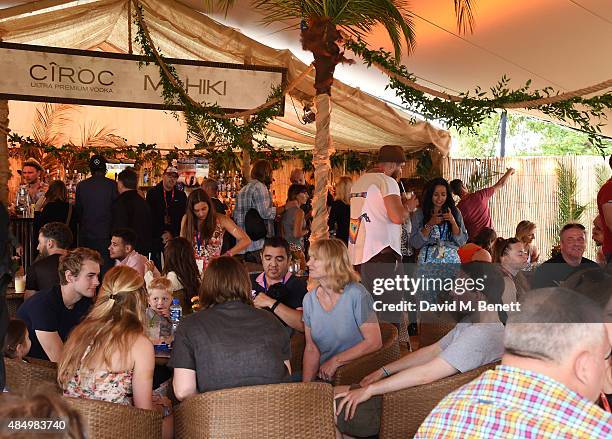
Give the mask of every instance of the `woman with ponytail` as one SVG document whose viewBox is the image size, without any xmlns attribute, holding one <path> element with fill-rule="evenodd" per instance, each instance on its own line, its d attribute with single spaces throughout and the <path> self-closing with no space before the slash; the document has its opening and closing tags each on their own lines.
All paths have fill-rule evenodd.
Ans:
<svg viewBox="0 0 612 439">
<path fill-rule="evenodd" d="M 153 346 L 144 333 L 145 312 L 147 300 L 146 291 L 143 278 L 132 268 L 125 266 L 116 266 L 109 270 L 104 277 L 96 302 L 89 314 L 72 332 L 65 345 L 62 358 L 58 368 L 58 382 L 65 396 L 100 400 L 147 409 L 163 409 L 154 406 L 152 389 L 155 360 Z M 168 430 L 167 425 L 172 419 L 164 420 L 164 431 Z"/>
</svg>

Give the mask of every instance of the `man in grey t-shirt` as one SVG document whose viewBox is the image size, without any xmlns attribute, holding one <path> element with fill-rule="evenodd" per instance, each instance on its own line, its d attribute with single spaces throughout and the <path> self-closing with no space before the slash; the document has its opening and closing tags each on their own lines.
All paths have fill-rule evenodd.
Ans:
<svg viewBox="0 0 612 439">
<path fill-rule="evenodd" d="M 382 394 L 429 383 L 460 373 L 466 372 L 501 359 L 504 351 L 503 346 L 504 327 L 499 317 L 504 318 L 495 311 L 480 310 L 479 302 L 498 304 L 501 300 L 504 284 L 503 278 L 498 269 L 491 264 L 473 263 L 461 268 L 465 275 L 475 280 L 482 279 L 484 288 L 480 287 L 454 294 L 456 302 L 471 302 L 471 310 L 441 341 L 419 349 L 373 372 L 362 380 L 359 384 L 361 388 L 349 390 L 347 385 L 335 388 L 336 398 L 341 398 L 337 405 L 338 414 L 337 423 L 340 432 L 353 436 L 364 437 L 377 435 L 380 423 L 380 402 Z M 470 309 L 467 305 L 462 309 Z"/>
<path fill-rule="evenodd" d="M 472 323 L 471 318 L 467 317 L 460 322 L 445 336 L 437 343 L 441 351 L 439 356 L 458 371 L 464 373 L 479 367 L 485 364 L 491 363 L 499 360 L 503 354 L 503 347 L 504 327 L 501 322 L 491 323 Z"/>
</svg>

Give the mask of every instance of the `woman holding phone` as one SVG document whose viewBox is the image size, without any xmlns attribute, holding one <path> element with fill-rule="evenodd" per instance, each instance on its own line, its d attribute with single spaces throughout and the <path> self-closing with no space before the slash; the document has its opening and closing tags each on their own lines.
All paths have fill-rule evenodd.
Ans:
<svg viewBox="0 0 612 439">
<path fill-rule="evenodd" d="M 450 195 L 450 188 L 448 182 L 442 178 L 436 178 L 430 182 L 423 196 L 423 207 L 415 212 L 413 220 L 413 227 L 410 239 L 411 246 L 416 249 L 420 249 L 418 264 L 431 263 L 460 263 L 458 248 L 465 244 L 468 238 L 461 213 L 456 207 L 453 199 Z"/>
</svg>

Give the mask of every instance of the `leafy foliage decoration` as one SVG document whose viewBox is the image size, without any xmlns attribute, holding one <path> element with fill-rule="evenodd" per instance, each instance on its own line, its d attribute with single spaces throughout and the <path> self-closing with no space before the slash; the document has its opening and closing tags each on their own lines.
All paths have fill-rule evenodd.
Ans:
<svg viewBox="0 0 612 439">
<path fill-rule="evenodd" d="M 261 143 L 267 144 L 265 130 L 269 122 L 281 113 L 281 101 L 274 105 L 262 109 L 248 118 L 239 118 L 233 119 L 221 117 L 226 113 L 216 104 L 196 106 L 183 94 L 184 87 L 173 65 L 164 62 L 165 66 L 178 85 L 177 88 L 166 75 L 161 65 L 157 64 L 153 49 L 149 44 L 145 32 L 139 20 L 135 18 L 134 22 L 137 28 L 135 39 L 140 45 L 146 58 L 145 65 L 153 62 L 158 66 L 161 80 L 161 94 L 165 104 L 170 107 L 180 106 L 187 126 L 187 138 L 194 138 L 198 141 L 197 148 L 212 150 L 221 149 L 227 152 L 227 148 L 248 150 L 251 154 L 256 152 L 250 139 L 259 138 Z M 269 100 L 282 96 L 282 87 L 275 87 L 270 91 Z M 143 13 L 142 6 L 139 4 L 139 14 Z M 156 52 L 161 53 L 159 47 Z"/>
<path fill-rule="evenodd" d="M 460 101 L 452 101 L 430 96 L 424 92 L 412 88 L 392 76 L 387 87 L 393 90 L 407 108 L 421 114 L 428 120 L 443 120 L 448 126 L 471 131 L 492 114 L 510 104 L 551 97 L 560 94 L 550 87 L 537 90 L 531 90 L 531 79 L 522 87 L 512 91 L 509 87 L 510 79 L 504 75 L 497 84 L 487 91 L 477 86 L 473 91 L 459 94 Z M 605 156 L 604 138 L 601 134 L 602 123 L 593 124 L 592 119 L 605 119 L 605 110 L 612 109 L 612 91 L 589 98 L 577 96 L 561 101 L 533 107 L 546 115 L 565 123 L 573 124 L 588 135 L 590 143 Z M 368 66 L 376 64 L 401 77 L 413 82 L 417 79 L 405 66 L 396 63 L 391 53 L 382 49 L 372 51 L 362 39 L 349 39 L 344 40 L 344 47 L 352 51 L 363 59 L 364 64 Z"/>
<path fill-rule="evenodd" d="M 555 171 L 557 179 L 557 186 L 556 195 L 558 203 L 558 214 L 556 226 L 556 232 L 555 234 L 558 238 L 559 232 L 565 224 L 572 222 L 580 222 L 582 216 L 588 206 L 584 205 L 578 203 L 577 198 L 578 179 L 575 170 L 570 166 L 566 165 L 560 161 L 557 161 L 557 166 Z"/>
</svg>

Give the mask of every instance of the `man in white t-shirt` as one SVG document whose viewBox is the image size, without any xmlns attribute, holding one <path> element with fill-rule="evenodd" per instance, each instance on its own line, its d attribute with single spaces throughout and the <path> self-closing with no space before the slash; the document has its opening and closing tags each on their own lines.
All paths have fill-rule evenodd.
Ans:
<svg viewBox="0 0 612 439">
<path fill-rule="evenodd" d="M 373 278 L 396 275 L 401 261 L 401 226 L 416 206 L 416 198 L 402 202 L 399 187 L 396 180 L 401 174 L 406 161 L 403 149 L 396 145 L 385 145 L 379 149 L 377 165 L 359 178 L 353 185 L 351 191 L 348 250 L 350 260 L 362 277 L 362 282 L 371 293 Z"/>
<path fill-rule="evenodd" d="M 379 262 L 394 262 L 401 259 L 401 226 L 408 217 L 414 206 L 402 204 L 399 187 L 396 180 L 401 174 L 406 161 L 404 151 L 400 146 L 392 145 L 385 145 L 379 149 L 377 165 L 359 178 L 353 185 L 351 190 L 349 240 L 348 245 L 349 257 L 353 265 L 358 266 L 372 260 Z M 384 257 L 380 261 L 382 255 L 389 255 Z"/>
</svg>

